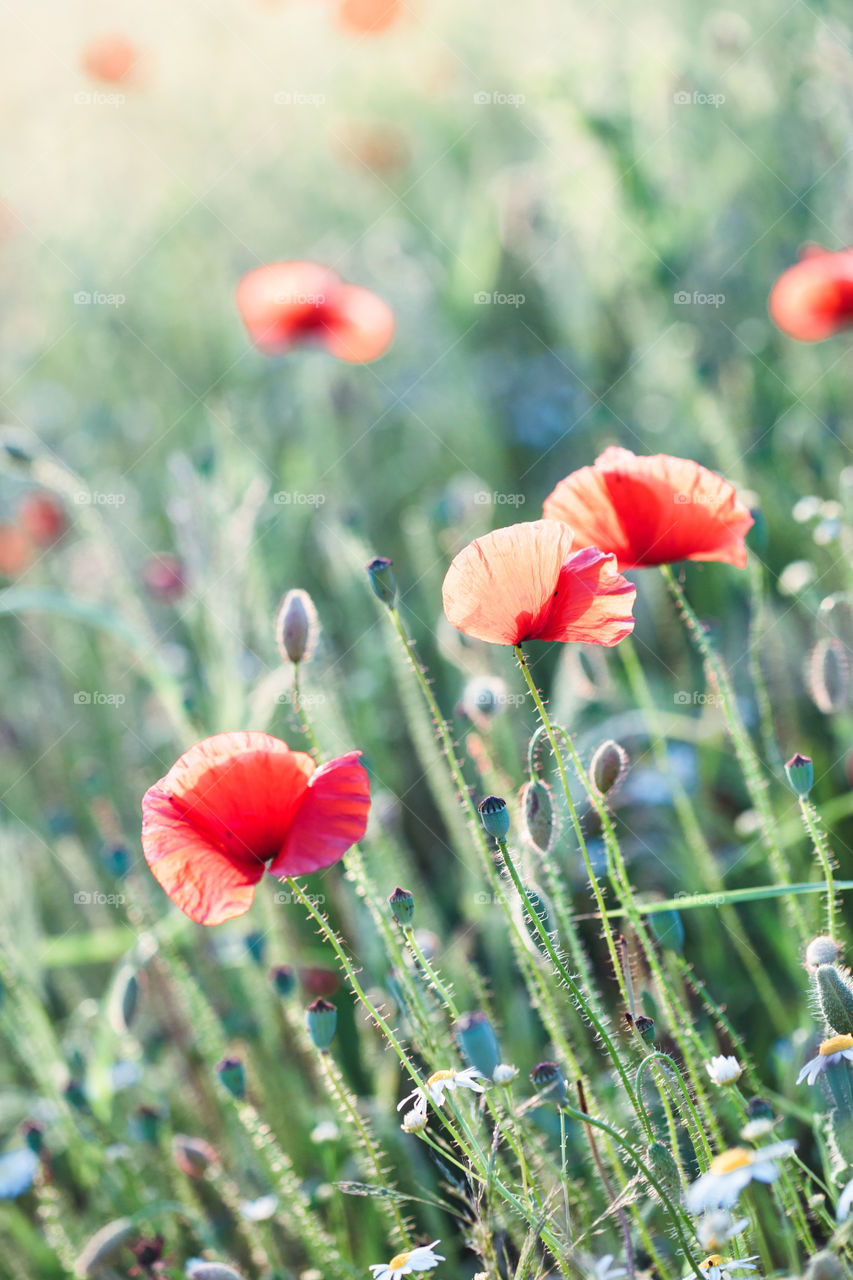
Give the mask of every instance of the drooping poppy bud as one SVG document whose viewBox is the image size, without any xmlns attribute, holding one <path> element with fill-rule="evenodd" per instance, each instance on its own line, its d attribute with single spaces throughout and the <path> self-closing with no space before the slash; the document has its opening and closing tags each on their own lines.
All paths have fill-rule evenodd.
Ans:
<svg viewBox="0 0 853 1280">
<path fill-rule="evenodd" d="M 547 853 L 550 849 L 553 837 L 555 812 L 552 793 L 547 783 L 537 778 L 532 778 L 523 785 L 520 797 L 520 804 L 525 830 L 530 841 L 541 853 Z"/>
<path fill-rule="evenodd" d="M 227 1091 L 238 1100 L 244 1099 L 246 1092 L 246 1077 L 245 1068 L 242 1061 L 234 1056 L 221 1060 L 215 1069 L 221 1082 Z"/>
<path fill-rule="evenodd" d="M 488 796 L 479 803 L 478 810 L 483 826 L 488 834 L 496 839 L 502 839 L 509 833 L 510 819 L 506 801 L 502 798 L 494 796 Z"/>
<path fill-rule="evenodd" d="M 172 1139 L 172 1154 L 174 1162 L 179 1170 L 187 1176 L 193 1178 L 201 1178 L 212 1165 L 218 1162 L 218 1153 L 206 1140 L 182 1134 L 175 1134 Z"/>
<path fill-rule="evenodd" d="M 414 915 L 414 897 L 410 891 L 398 886 L 389 897 L 388 900 L 392 913 L 397 921 L 404 926 L 410 925 Z"/>
<path fill-rule="evenodd" d="M 492 1078 L 500 1062 L 500 1052 L 497 1037 L 491 1022 L 482 1011 L 474 1011 L 462 1015 L 456 1025 L 456 1036 L 463 1054 L 468 1063 L 488 1078 Z"/>
<path fill-rule="evenodd" d="M 612 740 L 607 740 L 597 748 L 592 758 L 590 771 L 593 784 L 602 797 L 615 789 L 626 771 L 628 760 L 627 752 L 620 744 Z"/>
<path fill-rule="evenodd" d="M 394 607 L 397 597 L 397 586 L 392 570 L 392 561 L 385 557 L 374 557 L 366 567 L 372 589 L 377 598 L 390 608 Z"/>
<path fill-rule="evenodd" d="M 831 1029 L 839 1035 L 853 1034 L 853 988 L 835 965 L 825 964 L 818 967 L 815 974 L 818 998 L 823 1016 Z"/>
<path fill-rule="evenodd" d="M 337 1025 L 337 1010 L 335 1006 L 322 998 L 318 998 L 306 1009 L 306 1024 L 311 1039 L 315 1047 L 322 1052 L 328 1049 L 334 1038 Z"/>
<path fill-rule="evenodd" d="M 813 764 L 811 758 L 797 753 L 786 762 L 785 767 L 786 776 L 791 788 L 798 797 L 804 799 L 808 797 L 812 788 L 814 779 Z"/>
<path fill-rule="evenodd" d="M 678 1165 L 670 1149 L 660 1142 L 651 1143 L 647 1151 L 647 1161 L 657 1181 L 674 1202 L 680 1203 L 683 1190 L 682 1181 Z"/>
<path fill-rule="evenodd" d="M 308 592 L 296 587 L 287 592 L 281 603 L 275 625 L 276 642 L 282 657 L 295 665 L 310 658 L 316 641 L 319 625 L 316 609 Z"/>
<path fill-rule="evenodd" d="M 108 1223 L 89 1238 L 77 1259 L 74 1269 L 74 1274 L 87 1280 L 91 1277 L 95 1277 L 119 1255 L 129 1238 L 135 1233 L 135 1226 L 130 1218 L 121 1218 Z"/>
</svg>

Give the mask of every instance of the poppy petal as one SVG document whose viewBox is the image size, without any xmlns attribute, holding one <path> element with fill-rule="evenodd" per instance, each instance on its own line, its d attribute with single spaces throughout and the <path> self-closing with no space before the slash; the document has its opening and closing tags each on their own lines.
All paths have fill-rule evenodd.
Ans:
<svg viewBox="0 0 853 1280">
<path fill-rule="evenodd" d="M 251 906 L 256 886 L 265 871 L 263 861 L 254 863 L 233 859 L 192 829 L 175 808 L 169 795 L 153 786 L 146 794 L 143 804 L 142 842 L 146 860 L 153 875 L 169 897 L 191 920 L 204 925 L 215 925 L 245 914 Z"/>
<path fill-rule="evenodd" d="M 454 558 L 444 579 L 442 594 L 445 616 L 463 634 L 495 644 L 516 644 L 535 635 L 546 620 L 562 567 L 569 556 L 573 545 L 573 531 L 565 524 L 547 520 L 518 524 L 497 530 L 473 541 Z"/>
<path fill-rule="evenodd" d="M 371 362 L 385 353 L 391 344 L 395 327 L 394 313 L 387 303 L 367 289 L 357 286 L 346 285 L 340 290 L 333 313 L 329 315 L 325 344 L 328 351 L 340 359 L 353 363 Z"/>
<path fill-rule="evenodd" d="M 265 353 L 271 355 L 281 354 L 297 344 L 315 341 L 325 345 L 327 325 L 327 309 L 334 307 L 343 285 L 338 275 L 330 268 L 308 261 L 289 261 L 266 264 L 246 274 L 238 284 L 236 298 L 239 311 L 252 341 Z"/>
<path fill-rule="evenodd" d="M 565 477 L 546 500 L 543 509 L 547 518 L 572 523 L 578 546 L 589 545 L 616 555 L 621 570 L 686 560 L 727 562 L 742 568 L 746 563 L 745 535 L 754 522 L 749 512 L 737 499 L 735 489 L 728 481 L 692 460 L 662 455 L 638 457 L 626 449 L 608 448 L 592 465 Z"/>
<path fill-rule="evenodd" d="M 836 252 L 827 251 L 818 246 L 807 246 L 807 251 L 798 262 L 783 273 L 776 282 L 768 300 L 769 313 L 776 326 L 789 336 L 804 342 L 820 341 L 853 324 L 853 249 Z"/>
<path fill-rule="evenodd" d="M 337 862 L 352 845 L 362 838 L 366 829 L 370 800 L 368 775 L 360 761 L 361 751 L 353 751 L 318 767 L 311 777 L 298 811 L 278 855 L 269 867 L 270 873 L 281 878 L 309 873 Z"/>
<path fill-rule="evenodd" d="M 634 628 L 633 608 L 636 597 L 636 587 L 618 573 L 615 555 L 606 555 L 595 547 L 588 547 L 570 555 L 561 570 L 549 615 L 535 638 L 550 641 L 593 643 L 611 646 L 625 638 Z"/>
</svg>

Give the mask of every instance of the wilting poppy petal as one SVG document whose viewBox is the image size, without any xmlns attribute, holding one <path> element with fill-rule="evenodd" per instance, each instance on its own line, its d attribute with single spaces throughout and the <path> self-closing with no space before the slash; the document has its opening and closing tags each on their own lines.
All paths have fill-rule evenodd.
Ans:
<svg viewBox="0 0 853 1280">
<path fill-rule="evenodd" d="M 853 324 L 853 249 L 831 252 L 811 244 L 800 260 L 781 275 L 770 294 L 768 308 L 774 323 L 787 335 L 804 342 L 818 342 Z"/>
<path fill-rule="evenodd" d="M 337 862 L 351 846 L 363 837 L 366 828 L 370 801 L 368 776 L 359 758 L 362 752 L 354 751 L 318 767 L 310 779 L 306 792 L 279 854 L 269 867 L 271 873 L 281 878 L 309 873 Z"/>
<path fill-rule="evenodd" d="M 636 590 L 616 573 L 614 560 L 606 556 L 572 555 L 573 530 L 562 522 L 543 520 L 502 528 L 474 541 L 455 557 L 445 577 L 442 594 L 445 613 L 450 623 L 469 636 L 498 644 L 517 644 L 529 639 L 577 640 L 612 645 L 629 633 L 633 626 L 631 612 Z"/>
<path fill-rule="evenodd" d="M 594 465 L 582 468 L 561 481 L 543 504 L 545 518 L 572 524 L 576 546 L 593 546 L 616 556 L 620 570 L 688 560 L 726 562 L 742 568 L 746 563 L 745 535 L 754 522 L 748 510 L 737 501 L 735 489 L 728 481 L 691 460 L 663 455 L 638 457 L 626 449 L 610 447 L 599 456 Z"/>
<path fill-rule="evenodd" d="M 267 355 L 281 354 L 296 346 L 320 345 L 340 359 L 355 363 L 371 361 L 383 354 L 390 344 L 394 329 L 393 313 L 386 303 L 366 289 L 345 284 L 332 269 L 312 262 L 294 261 L 269 264 L 255 269 L 242 278 L 237 289 L 237 304 L 251 340 Z"/>
</svg>

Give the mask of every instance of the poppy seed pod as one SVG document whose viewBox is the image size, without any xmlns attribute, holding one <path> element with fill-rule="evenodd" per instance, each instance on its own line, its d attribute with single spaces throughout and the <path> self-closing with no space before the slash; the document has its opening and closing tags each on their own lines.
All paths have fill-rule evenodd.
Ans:
<svg viewBox="0 0 853 1280">
<path fill-rule="evenodd" d="M 496 839 L 502 839 L 508 834 L 510 823 L 509 814 L 506 802 L 502 797 L 488 796 L 479 803 L 478 810 L 483 826 L 488 834 Z"/>
<path fill-rule="evenodd" d="M 558 1106 L 567 1101 L 566 1081 L 560 1069 L 556 1063 L 549 1061 L 540 1063 L 531 1071 L 530 1076 L 531 1081 L 541 1093 L 549 1095 L 547 1099 L 556 1102 Z"/>
<path fill-rule="evenodd" d="M 337 1023 L 337 1010 L 335 1006 L 322 998 L 318 998 L 306 1009 L 306 1025 L 313 1044 L 319 1051 L 326 1051 L 334 1039 Z"/>
<path fill-rule="evenodd" d="M 614 740 L 607 740 L 597 748 L 592 758 L 590 771 L 593 784 L 600 795 L 603 796 L 614 790 L 624 775 L 628 762 L 628 755 L 624 748 Z"/>
<path fill-rule="evenodd" d="M 317 611 L 309 594 L 303 589 L 295 588 L 287 592 L 282 601 L 275 621 L 275 634 L 277 646 L 282 657 L 295 665 L 310 658 L 316 642 L 319 626 Z"/>
<path fill-rule="evenodd" d="M 853 1034 L 853 989 L 837 967 L 830 964 L 822 964 L 815 971 L 818 998 L 823 1016 L 830 1028 L 839 1035 Z"/>
<path fill-rule="evenodd" d="M 401 925 L 406 926 L 411 924 L 414 914 L 414 898 L 409 890 L 397 886 L 388 899 L 393 916 Z"/>
<path fill-rule="evenodd" d="M 230 1057 L 220 1061 L 215 1068 L 221 1082 L 227 1091 L 238 1100 L 244 1099 L 246 1091 L 246 1076 L 244 1064 L 241 1060 L 235 1057 Z"/>
<path fill-rule="evenodd" d="M 385 557 L 374 557 L 366 567 L 372 589 L 377 598 L 390 608 L 394 607 L 397 596 L 397 586 L 392 570 L 392 561 Z"/>
<path fill-rule="evenodd" d="M 791 788 L 799 798 L 803 799 L 808 797 L 812 788 L 814 779 L 812 759 L 796 752 L 785 764 L 786 777 Z"/>
<path fill-rule="evenodd" d="M 532 778 L 523 785 L 520 795 L 520 804 L 525 830 L 530 841 L 541 853 L 547 853 L 551 846 L 554 830 L 554 805 L 551 791 L 547 783 L 537 778 Z"/>
<path fill-rule="evenodd" d="M 482 1011 L 475 1011 L 462 1015 L 456 1025 L 456 1037 L 466 1061 L 488 1078 L 492 1078 L 496 1069 L 500 1063 L 500 1052 L 496 1034 L 487 1016 Z"/>
<path fill-rule="evenodd" d="M 269 977 L 277 994 L 283 998 L 290 996 L 295 989 L 296 983 L 296 976 L 291 966 L 284 965 L 273 968 L 270 972 Z"/>
<path fill-rule="evenodd" d="M 638 1015 L 633 1024 L 641 1038 L 645 1043 L 650 1045 L 654 1043 L 655 1027 L 654 1019 L 644 1015 Z"/>
</svg>

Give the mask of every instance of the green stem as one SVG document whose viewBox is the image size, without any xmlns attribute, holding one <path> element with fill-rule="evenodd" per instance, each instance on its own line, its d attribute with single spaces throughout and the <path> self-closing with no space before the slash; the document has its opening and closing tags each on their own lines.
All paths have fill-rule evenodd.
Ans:
<svg viewBox="0 0 853 1280">
<path fill-rule="evenodd" d="M 815 852 L 823 868 L 827 897 L 827 935 L 836 941 L 836 913 L 837 907 L 834 883 L 832 857 L 825 835 L 821 828 L 819 815 L 817 810 L 807 797 L 799 797 L 799 805 L 805 827 L 812 840 Z"/>
</svg>

